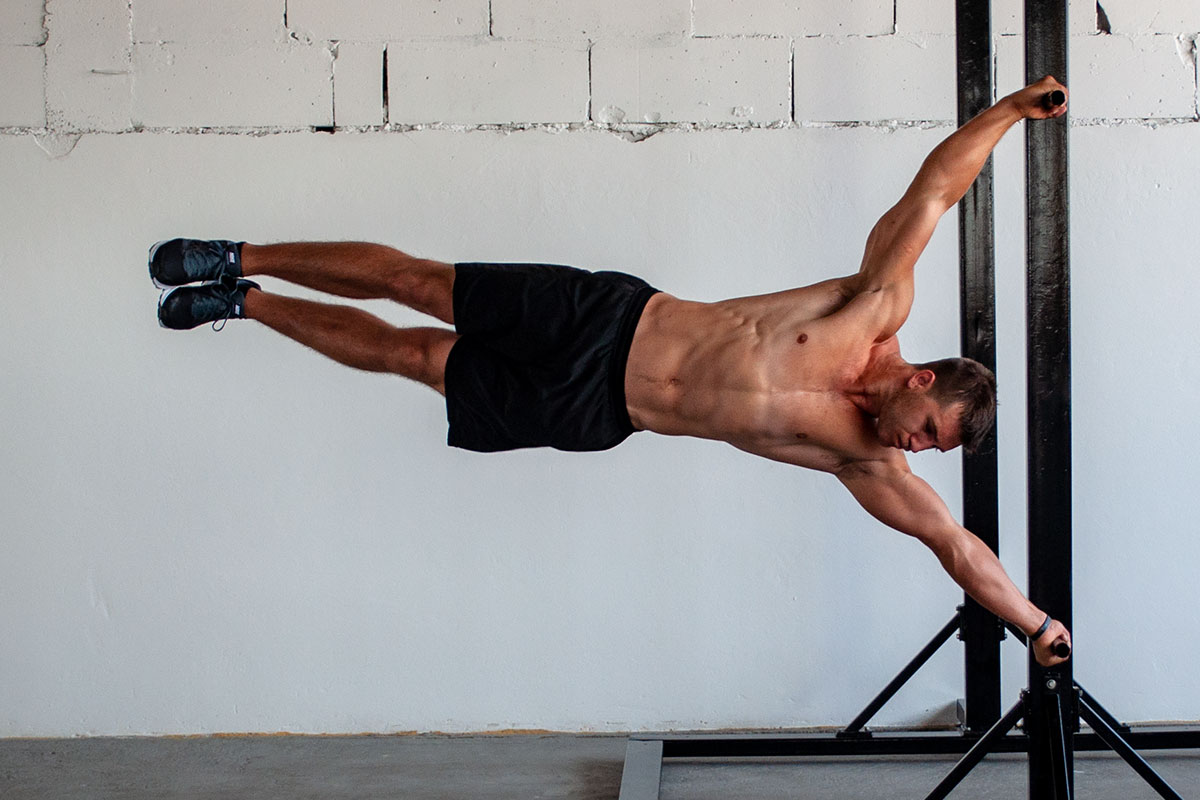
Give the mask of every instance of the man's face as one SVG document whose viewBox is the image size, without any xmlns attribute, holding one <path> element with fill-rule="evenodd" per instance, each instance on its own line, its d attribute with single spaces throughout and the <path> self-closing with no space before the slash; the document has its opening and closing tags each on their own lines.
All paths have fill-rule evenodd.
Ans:
<svg viewBox="0 0 1200 800">
<path fill-rule="evenodd" d="M 906 388 L 885 405 L 877 420 L 877 435 L 880 443 L 886 446 L 917 452 L 935 447 L 944 452 L 961 445 L 960 432 L 961 405 L 941 406 L 925 388 Z"/>
</svg>

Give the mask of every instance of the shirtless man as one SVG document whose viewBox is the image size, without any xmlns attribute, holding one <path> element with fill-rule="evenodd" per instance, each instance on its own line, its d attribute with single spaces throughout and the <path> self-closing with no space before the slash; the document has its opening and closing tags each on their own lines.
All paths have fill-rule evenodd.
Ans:
<svg viewBox="0 0 1200 800">
<path fill-rule="evenodd" d="M 932 487 L 911 472 L 902 451 L 978 446 L 994 418 L 994 379 L 984 367 L 963 358 L 913 365 L 902 359 L 896 335 L 909 313 L 914 294 L 914 266 L 943 214 L 961 199 L 1004 132 L 1020 120 L 1060 117 L 1067 107 L 1045 108 L 1044 97 L 1065 87 L 1049 77 L 999 101 L 948 137 L 928 156 L 905 195 L 874 225 L 858 273 L 779 293 L 708 303 L 686 301 L 658 291 L 632 276 L 543 265 L 448 264 L 416 258 L 382 245 L 362 243 L 297 243 L 260 246 L 223 241 L 169 240 L 151 248 L 150 272 L 157 285 L 174 287 L 159 299 L 159 320 L 164 327 L 184 329 L 234 318 L 251 318 L 348 366 L 395 373 L 421 382 L 446 395 L 450 444 L 483 452 L 541 445 L 567 450 L 606 450 L 636 430 L 721 440 L 755 455 L 834 474 L 872 516 L 929 546 L 955 581 L 980 604 L 1030 635 L 1038 662 L 1047 667 L 1062 662 L 1053 645 L 1071 642 L 1068 630 L 1021 595 L 989 548 L 958 524 Z M 343 297 L 393 299 L 456 327 L 396 328 L 360 310 L 266 293 L 246 276 L 269 275 Z"/>
</svg>

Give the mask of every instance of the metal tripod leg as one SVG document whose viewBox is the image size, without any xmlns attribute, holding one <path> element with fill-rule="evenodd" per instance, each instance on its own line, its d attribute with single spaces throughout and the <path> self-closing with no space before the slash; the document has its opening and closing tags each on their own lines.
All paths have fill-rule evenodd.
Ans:
<svg viewBox="0 0 1200 800">
<path fill-rule="evenodd" d="M 1026 713 L 1026 701 L 1023 693 L 1021 700 L 975 743 L 940 784 L 927 796 L 926 800 L 943 800 L 990 751 L 995 743 L 1009 732 Z"/>
<path fill-rule="evenodd" d="M 1072 761 L 1068 752 L 1069 747 L 1061 700 L 1057 693 L 1051 693 L 1049 701 L 1044 706 L 1050 750 L 1050 763 L 1056 800 L 1072 800 Z"/>
<path fill-rule="evenodd" d="M 857 736 L 869 736 L 869 733 L 864 733 L 860 730 L 936 652 L 958 630 L 961 623 L 962 612 L 958 611 L 951 619 L 935 636 L 910 662 L 848 726 L 837 734 L 838 738 L 845 738 Z"/>
<path fill-rule="evenodd" d="M 1080 690 L 1079 705 L 1079 714 L 1106 744 L 1126 761 L 1160 796 L 1169 800 L 1183 800 L 1181 796 L 1131 747 L 1090 702 L 1091 698 Z"/>
</svg>

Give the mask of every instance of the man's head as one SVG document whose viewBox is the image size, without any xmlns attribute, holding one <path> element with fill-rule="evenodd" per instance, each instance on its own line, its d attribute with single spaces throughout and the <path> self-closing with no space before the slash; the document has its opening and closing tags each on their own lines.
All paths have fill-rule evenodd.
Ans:
<svg viewBox="0 0 1200 800">
<path fill-rule="evenodd" d="M 995 414 L 995 378 L 992 372 L 973 360 L 960 357 L 912 365 L 913 371 L 900 388 L 884 405 L 878 417 L 877 430 L 881 443 L 915 452 L 933 447 L 947 451 L 961 444 L 971 453 L 976 450 L 991 427 Z"/>
</svg>

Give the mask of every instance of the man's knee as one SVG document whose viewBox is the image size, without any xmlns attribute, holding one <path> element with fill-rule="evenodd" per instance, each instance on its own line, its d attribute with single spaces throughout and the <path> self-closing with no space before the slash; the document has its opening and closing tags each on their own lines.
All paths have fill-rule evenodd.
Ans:
<svg viewBox="0 0 1200 800">
<path fill-rule="evenodd" d="M 397 330 L 395 339 L 388 353 L 388 371 L 419 381 L 441 391 L 444 384 L 445 368 L 449 353 L 458 336 L 451 331 L 435 328 L 409 328 Z"/>
<path fill-rule="evenodd" d="M 442 262 L 406 257 L 408 261 L 401 261 L 390 277 L 392 289 L 396 300 L 424 313 L 430 314 L 447 322 L 452 322 L 454 270 L 453 266 Z"/>
</svg>

